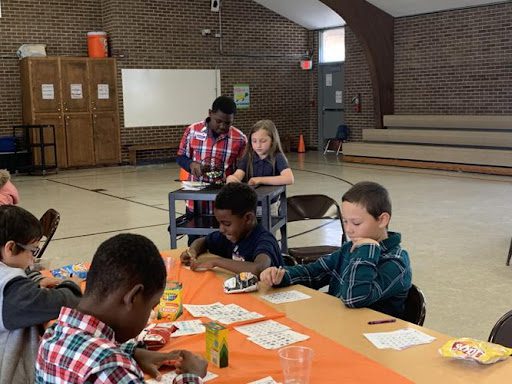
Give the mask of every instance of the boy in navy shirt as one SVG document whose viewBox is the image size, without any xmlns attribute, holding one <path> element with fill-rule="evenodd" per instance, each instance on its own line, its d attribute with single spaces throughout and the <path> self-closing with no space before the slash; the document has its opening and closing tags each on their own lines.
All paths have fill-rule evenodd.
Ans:
<svg viewBox="0 0 512 384">
<path fill-rule="evenodd" d="M 279 246 L 275 237 L 258 223 L 256 217 L 257 196 L 253 189 L 245 184 L 229 183 L 222 188 L 216 198 L 214 213 L 219 225 L 219 231 L 212 232 L 208 236 L 195 240 L 191 245 L 181 256 L 182 262 L 186 265 L 190 265 L 192 270 L 200 269 L 211 269 L 217 266 L 236 273 L 245 272 L 250 272 L 257 276 L 265 269 L 271 266 L 282 266 L 283 262 Z M 223 258 L 200 260 L 199 256 L 205 252 L 210 252 Z"/>
</svg>

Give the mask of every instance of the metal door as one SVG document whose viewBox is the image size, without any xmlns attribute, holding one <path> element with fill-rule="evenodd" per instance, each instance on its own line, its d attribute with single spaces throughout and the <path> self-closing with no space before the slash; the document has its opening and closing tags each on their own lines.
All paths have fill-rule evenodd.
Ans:
<svg viewBox="0 0 512 384">
<path fill-rule="evenodd" d="M 319 113 L 318 144 L 318 150 L 322 150 L 326 139 L 335 138 L 338 126 L 345 123 L 344 112 L 343 94 L 344 84 L 344 62 L 339 63 L 319 64 Z"/>
</svg>

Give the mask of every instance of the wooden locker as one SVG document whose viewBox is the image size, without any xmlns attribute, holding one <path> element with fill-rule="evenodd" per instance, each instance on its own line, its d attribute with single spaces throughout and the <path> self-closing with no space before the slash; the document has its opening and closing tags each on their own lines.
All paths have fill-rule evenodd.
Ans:
<svg viewBox="0 0 512 384">
<path fill-rule="evenodd" d="M 115 60 L 111 58 L 97 59 L 82 57 L 47 57 L 45 58 L 24 58 L 21 62 L 21 69 L 23 104 L 23 119 L 25 124 L 51 124 L 56 127 L 57 164 L 61 168 L 83 166 L 90 166 L 98 164 L 120 164 L 120 135 L 116 81 L 117 75 Z M 54 161 L 53 148 L 45 148 L 45 157 Z M 34 148 L 34 160 L 37 165 L 41 156 L 39 149 Z M 34 144 L 39 142 L 39 137 L 31 135 Z M 45 134 L 45 142 L 50 139 L 48 130 Z"/>
<path fill-rule="evenodd" d="M 114 134 L 119 131 L 118 129 L 119 125 L 117 112 L 97 112 L 93 114 L 93 121 L 95 158 L 96 164 L 114 164 L 120 162 L 120 141 L 119 134 Z"/>
<path fill-rule="evenodd" d="M 93 132 L 90 113 L 86 112 L 82 113 L 70 113 L 64 115 L 67 149 L 68 166 L 71 167 L 95 165 L 94 154 Z"/>
</svg>

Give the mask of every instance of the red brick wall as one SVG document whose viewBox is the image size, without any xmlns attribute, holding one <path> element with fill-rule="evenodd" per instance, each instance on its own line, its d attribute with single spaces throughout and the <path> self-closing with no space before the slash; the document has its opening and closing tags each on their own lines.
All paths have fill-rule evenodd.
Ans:
<svg viewBox="0 0 512 384">
<path fill-rule="evenodd" d="M 0 24 L 1 58 L 0 63 L 0 134 L 7 133 L 10 125 L 21 123 L 21 100 L 18 63 L 12 56 L 21 43 L 47 43 L 49 55 L 86 55 L 86 31 L 106 30 L 109 34 L 111 52 L 117 57 L 121 132 L 123 160 L 127 160 L 126 145 L 179 140 L 183 131 L 183 126 L 126 128 L 123 125 L 121 77 L 121 68 L 166 68 L 173 69 L 196 68 L 208 69 L 219 68 L 221 73 L 222 94 L 233 95 L 233 83 L 247 83 L 250 87 L 251 107 L 247 110 L 240 110 L 235 119 L 235 125 L 247 132 L 255 121 L 264 118 L 273 120 L 282 134 L 298 135 L 300 129 L 305 135 L 306 145 L 315 144 L 317 127 L 316 106 L 311 104 L 313 72 L 301 71 L 299 64 L 300 56 L 313 47 L 310 32 L 250 0 L 222 0 L 223 53 L 219 53 L 219 40 L 213 36 L 219 29 L 218 14 L 210 11 L 210 0 L 154 0 L 146 1 L 126 0 L 42 1 L 2 0 L 2 17 Z M 142 154 L 141 158 L 169 156 L 169 152 L 156 151 Z M 201 37 L 201 29 L 210 28 L 213 35 Z M 205 119 L 207 111 L 196 119 Z"/>
<path fill-rule="evenodd" d="M 345 80 L 344 93 L 345 119 L 349 129 L 349 139 L 352 141 L 360 141 L 362 138 L 362 129 L 375 127 L 372 86 L 369 69 L 365 54 L 361 45 L 354 34 L 349 27 L 345 27 L 345 45 L 346 49 L 345 58 Z M 361 113 L 356 113 L 350 100 L 359 93 L 361 94 Z"/>
<path fill-rule="evenodd" d="M 397 19 L 395 23 L 395 114 L 512 114 L 512 2 L 489 6 L 449 11 Z"/>
</svg>

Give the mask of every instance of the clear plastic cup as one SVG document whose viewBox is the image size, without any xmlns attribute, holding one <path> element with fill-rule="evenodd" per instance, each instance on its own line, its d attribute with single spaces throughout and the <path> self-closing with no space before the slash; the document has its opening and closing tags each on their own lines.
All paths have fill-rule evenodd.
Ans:
<svg viewBox="0 0 512 384">
<path fill-rule="evenodd" d="M 167 279 L 168 280 L 172 279 L 171 278 L 171 273 L 172 273 L 174 268 L 175 262 L 174 258 L 170 256 L 166 256 L 164 259 L 166 269 Z"/>
<path fill-rule="evenodd" d="M 278 352 L 283 371 L 284 379 L 284 384 L 309 384 L 310 380 L 311 368 L 314 353 L 311 348 L 302 346 L 289 346 L 280 349 Z"/>
</svg>

